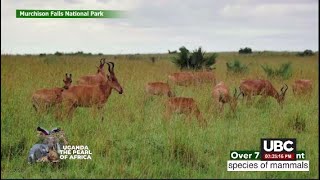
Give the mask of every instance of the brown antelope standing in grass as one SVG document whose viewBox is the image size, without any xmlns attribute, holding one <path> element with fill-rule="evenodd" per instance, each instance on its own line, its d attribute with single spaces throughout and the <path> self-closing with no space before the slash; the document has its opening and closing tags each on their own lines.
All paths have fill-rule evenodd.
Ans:
<svg viewBox="0 0 320 180">
<path fill-rule="evenodd" d="M 97 73 L 94 75 L 88 75 L 80 77 L 78 81 L 77 80 L 77 84 L 82 85 L 93 85 L 100 84 L 105 81 L 106 81 L 106 76 L 104 67 L 105 63 L 106 63 L 104 58 L 100 60 L 100 64 L 101 65 L 97 66 Z"/>
<path fill-rule="evenodd" d="M 170 80 L 175 84 L 181 86 L 189 86 L 189 85 L 202 83 L 213 82 L 215 86 L 216 82 L 216 80 L 214 75 L 213 72 L 207 71 L 206 71 L 198 72 L 182 72 L 174 73 L 168 76 L 169 80 Z"/>
<path fill-rule="evenodd" d="M 187 86 L 192 84 L 193 82 L 193 76 L 191 72 L 177 72 L 179 73 L 174 73 L 169 75 L 168 78 L 171 81 L 175 84 L 181 86 Z"/>
<path fill-rule="evenodd" d="M 32 103 L 35 110 L 40 112 L 46 110 L 50 107 L 55 105 L 60 102 L 61 102 L 61 97 L 62 91 L 66 90 L 69 88 L 70 88 L 72 81 L 72 74 L 69 74 L 69 77 L 67 72 L 64 80 L 63 78 L 64 86 L 61 88 L 41 89 L 34 92 L 32 96 Z"/>
<path fill-rule="evenodd" d="M 312 91 L 313 87 L 313 84 L 311 80 L 301 79 L 299 80 L 297 80 L 293 83 L 292 88 L 294 95 L 308 94 Z"/>
<path fill-rule="evenodd" d="M 188 119 L 192 118 L 191 117 L 191 116 L 195 116 L 197 119 L 200 125 L 202 125 L 206 126 L 207 124 L 206 120 L 203 117 L 197 105 L 197 104 L 193 98 L 179 97 L 170 97 L 166 103 L 166 107 L 165 118 L 168 120 L 170 116 L 174 113 L 184 114 L 187 115 Z"/>
<path fill-rule="evenodd" d="M 110 75 L 107 75 L 106 81 L 104 81 L 100 84 L 94 85 L 79 85 L 70 87 L 70 88 L 62 93 L 62 104 L 67 111 L 67 116 L 71 116 L 76 107 L 96 107 L 99 109 L 101 109 L 107 101 L 110 95 L 111 95 L 112 89 L 116 90 L 119 94 L 123 94 L 123 89 L 119 83 L 115 75 L 114 70 L 114 63 L 112 62 L 108 62 L 108 68 Z"/>
<path fill-rule="evenodd" d="M 288 86 L 285 84 L 281 89 L 279 94 L 276 89 L 273 86 L 270 81 L 266 80 L 256 79 L 258 80 L 245 80 L 241 82 L 240 87 L 239 86 L 242 95 L 247 97 L 247 100 L 251 100 L 251 96 L 263 95 L 262 96 L 263 100 L 264 99 L 269 96 L 274 97 L 281 106 L 282 108 L 282 106 Z"/>
<path fill-rule="evenodd" d="M 154 95 L 165 95 L 169 97 L 171 97 L 175 95 L 172 92 L 168 83 L 158 82 L 150 82 L 152 83 L 148 83 L 145 87 L 145 91 L 149 94 Z"/>
<path fill-rule="evenodd" d="M 215 86 L 216 84 L 216 79 L 214 73 L 210 71 L 200 71 L 198 72 L 194 72 L 194 79 L 196 82 L 197 83 L 208 83 L 212 82 Z"/>
<path fill-rule="evenodd" d="M 214 86 L 212 94 L 214 99 L 214 102 L 219 105 L 219 109 L 221 113 L 222 112 L 224 107 L 224 104 L 229 103 L 230 107 L 233 112 L 235 112 L 235 111 L 237 104 L 238 97 L 242 94 L 241 93 L 237 94 L 237 90 L 235 87 L 235 91 L 233 96 L 230 95 L 230 92 L 228 86 L 223 82 L 221 82 Z"/>
</svg>

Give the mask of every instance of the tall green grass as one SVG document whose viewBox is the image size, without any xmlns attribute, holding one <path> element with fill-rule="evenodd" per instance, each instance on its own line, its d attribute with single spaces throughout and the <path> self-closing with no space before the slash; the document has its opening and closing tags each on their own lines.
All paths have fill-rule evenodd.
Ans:
<svg viewBox="0 0 320 180">
<path fill-rule="evenodd" d="M 114 91 L 102 112 L 105 118 L 103 122 L 95 110 L 88 108 L 80 108 L 75 111 L 73 118 L 62 121 L 55 120 L 53 113 L 38 115 L 33 109 L 31 103 L 31 95 L 36 89 L 62 86 L 62 80 L 66 72 L 73 74 L 74 82 L 82 75 L 95 73 L 95 67 L 99 61 L 100 56 L 85 57 L 81 56 L 60 56 L 56 57 L 44 56 L 1 56 L 1 178 L 159 178 L 300 178 L 318 178 L 319 159 L 318 148 L 318 68 L 318 56 L 306 57 L 298 57 L 294 55 L 265 55 L 253 54 L 249 56 L 241 56 L 236 53 L 220 53 L 218 57 L 215 71 L 218 81 L 222 80 L 232 88 L 238 87 L 241 80 L 247 78 L 267 78 L 259 64 L 266 64 L 273 66 L 286 62 L 292 62 L 293 74 L 288 80 L 270 79 L 278 91 L 284 83 L 291 84 L 295 79 L 304 78 L 313 80 L 315 85 L 314 91 L 310 97 L 294 97 L 290 85 L 282 110 L 275 100 L 269 97 L 265 103 L 258 102 L 259 97 L 255 98 L 253 105 L 247 106 L 240 98 L 236 114 L 231 113 L 228 106 L 222 114 L 217 114 L 211 98 L 212 83 L 199 86 L 184 87 L 172 86 L 177 96 L 192 97 L 196 100 L 203 115 L 208 121 L 208 127 L 204 129 L 199 127 L 196 122 L 188 123 L 184 121 L 185 115 L 174 115 L 168 123 L 163 122 L 164 104 L 166 97 L 145 96 L 144 87 L 147 82 L 156 81 L 166 82 L 168 74 L 179 71 L 170 60 L 170 55 L 157 55 L 160 60 L 153 63 L 149 61 L 149 55 L 140 55 L 133 60 L 128 60 L 127 56 L 119 56 L 115 59 L 109 58 L 115 62 L 115 72 L 124 90 L 124 94 L 120 95 Z M 287 137 L 296 138 L 298 150 L 305 150 L 307 157 L 310 162 L 310 172 L 227 172 L 227 162 L 230 150 L 260 150 L 260 138 L 275 138 L 283 138 Z M 27 158 L 29 150 L 37 140 L 36 129 L 38 125 L 46 128 L 61 127 L 65 132 L 71 145 L 88 145 L 93 154 L 91 160 L 66 160 L 58 167 L 53 167 L 46 164 L 27 165 Z M 246 64 L 250 64 L 250 73 L 240 75 L 226 75 L 226 63 L 231 59 L 237 59 Z M 298 130 L 296 121 L 306 125 L 302 130 Z"/>
<path fill-rule="evenodd" d="M 242 74 L 240 73 L 244 73 L 248 71 L 248 66 L 244 64 L 242 64 L 239 60 L 235 60 L 231 63 L 226 62 L 228 63 L 226 63 L 227 69 L 228 72 Z"/>
<path fill-rule="evenodd" d="M 276 68 L 269 67 L 268 65 L 261 65 L 262 68 L 268 77 L 275 78 L 289 79 L 292 75 L 292 72 L 291 63 L 283 63 L 285 64 L 281 64 L 280 67 Z"/>
</svg>

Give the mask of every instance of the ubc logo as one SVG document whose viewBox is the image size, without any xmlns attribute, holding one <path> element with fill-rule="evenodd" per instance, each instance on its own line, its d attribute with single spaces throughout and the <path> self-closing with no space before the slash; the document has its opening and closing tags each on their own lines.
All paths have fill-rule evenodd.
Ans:
<svg viewBox="0 0 320 180">
<path fill-rule="evenodd" d="M 261 152 L 269 152 L 267 153 L 274 152 L 286 152 L 291 153 L 296 151 L 296 139 L 261 139 Z"/>
</svg>

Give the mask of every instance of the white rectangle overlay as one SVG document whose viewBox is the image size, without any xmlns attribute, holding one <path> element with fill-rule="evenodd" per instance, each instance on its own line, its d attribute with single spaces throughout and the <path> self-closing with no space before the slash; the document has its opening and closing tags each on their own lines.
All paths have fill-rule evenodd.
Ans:
<svg viewBox="0 0 320 180">
<path fill-rule="evenodd" d="M 309 160 L 286 161 L 267 161 L 251 160 L 247 161 L 243 160 L 229 160 L 231 161 L 227 161 L 227 170 L 230 171 L 309 171 Z"/>
</svg>

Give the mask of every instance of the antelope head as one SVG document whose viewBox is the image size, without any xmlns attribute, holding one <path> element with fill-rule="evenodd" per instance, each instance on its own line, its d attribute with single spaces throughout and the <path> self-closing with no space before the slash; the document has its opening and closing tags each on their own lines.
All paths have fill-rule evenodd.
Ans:
<svg viewBox="0 0 320 180">
<path fill-rule="evenodd" d="M 175 97 L 176 96 L 175 93 L 170 90 L 168 93 L 168 97 Z"/>
<path fill-rule="evenodd" d="M 108 75 L 107 76 L 107 82 L 110 87 L 115 90 L 120 94 L 124 93 L 123 92 L 123 89 L 119 82 L 118 81 L 115 75 L 114 70 L 114 64 L 115 63 L 111 62 L 106 63 L 108 64 L 108 70 L 110 74 Z"/>
<path fill-rule="evenodd" d="M 105 73 L 104 68 L 104 66 L 106 62 L 105 63 L 105 58 L 102 58 L 100 61 L 100 65 L 95 67 L 97 67 L 97 73 Z"/>
<path fill-rule="evenodd" d="M 67 89 L 71 86 L 72 80 L 72 74 L 68 74 L 70 75 L 68 76 L 67 72 L 64 81 L 63 79 L 64 84 L 63 88 L 66 89 Z"/>
<path fill-rule="evenodd" d="M 285 84 L 281 89 L 278 97 L 277 100 L 280 105 L 282 105 L 283 102 L 285 97 L 286 91 L 288 90 L 288 86 Z"/>
</svg>

